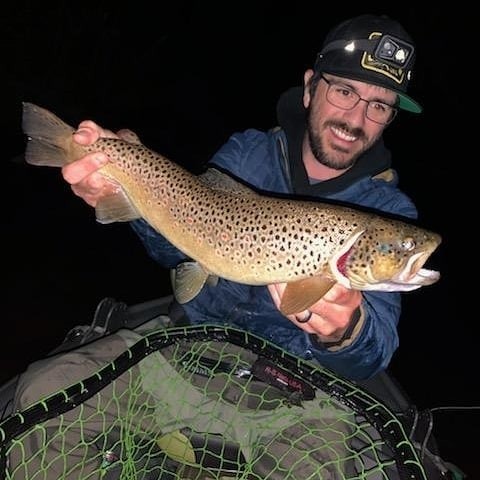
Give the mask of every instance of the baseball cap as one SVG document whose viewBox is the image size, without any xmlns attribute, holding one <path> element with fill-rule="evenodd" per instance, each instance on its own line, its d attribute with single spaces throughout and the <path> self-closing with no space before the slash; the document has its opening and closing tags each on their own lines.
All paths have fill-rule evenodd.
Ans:
<svg viewBox="0 0 480 480">
<path fill-rule="evenodd" d="M 334 27 L 327 35 L 320 52 L 318 53 L 314 68 L 315 72 L 321 72 L 361 81 L 383 87 L 393 91 L 398 95 L 398 108 L 419 114 L 423 108 L 407 94 L 407 87 L 412 75 L 412 71 L 415 60 L 415 47 L 412 38 L 398 22 L 385 15 L 364 14 L 347 20 Z"/>
</svg>

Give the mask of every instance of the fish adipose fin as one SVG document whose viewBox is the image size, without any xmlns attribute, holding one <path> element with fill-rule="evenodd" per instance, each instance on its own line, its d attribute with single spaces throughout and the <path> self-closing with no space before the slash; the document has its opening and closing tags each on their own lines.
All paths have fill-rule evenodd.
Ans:
<svg viewBox="0 0 480 480">
<path fill-rule="evenodd" d="M 218 277 L 210 275 L 199 263 L 192 261 L 187 261 L 179 264 L 176 268 L 171 270 L 171 281 L 174 295 L 176 300 L 181 304 L 187 303 L 198 295 L 206 282 L 210 285 L 215 286 L 218 281 Z"/>
<path fill-rule="evenodd" d="M 304 311 L 321 299 L 333 286 L 336 282 L 336 281 L 326 276 L 316 276 L 305 279 L 289 283 L 287 285 L 282 296 L 280 307 L 280 311 L 285 315 L 289 315 Z"/>
</svg>

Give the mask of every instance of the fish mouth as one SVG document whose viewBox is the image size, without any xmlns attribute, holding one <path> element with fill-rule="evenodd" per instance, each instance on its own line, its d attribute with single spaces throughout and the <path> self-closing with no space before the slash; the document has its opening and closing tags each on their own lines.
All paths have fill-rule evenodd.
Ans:
<svg viewBox="0 0 480 480">
<path fill-rule="evenodd" d="M 370 270 L 366 270 L 363 276 L 346 271 L 346 266 L 348 258 L 356 241 L 364 232 L 364 229 L 354 233 L 338 252 L 333 256 L 329 263 L 330 268 L 333 275 L 338 282 L 347 288 L 361 290 L 371 290 L 397 292 L 414 290 L 426 285 L 430 285 L 436 282 L 440 279 L 440 274 L 438 271 L 429 269 L 423 267 L 430 256 L 433 250 L 429 249 L 412 255 L 402 269 L 390 278 L 379 280 L 372 275 Z"/>
<path fill-rule="evenodd" d="M 431 251 L 423 251 L 425 252 L 420 252 L 414 255 L 409 259 L 405 268 L 392 278 L 391 283 L 395 285 L 404 286 L 410 286 L 414 289 L 426 285 L 430 285 L 438 281 L 440 277 L 440 273 L 438 271 L 422 268 L 431 254 Z"/>
</svg>

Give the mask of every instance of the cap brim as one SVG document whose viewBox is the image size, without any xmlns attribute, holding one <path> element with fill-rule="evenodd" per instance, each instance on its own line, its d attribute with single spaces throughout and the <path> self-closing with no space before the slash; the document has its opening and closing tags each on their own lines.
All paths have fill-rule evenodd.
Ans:
<svg viewBox="0 0 480 480">
<path fill-rule="evenodd" d="M 398 106 L 400 109 L 415 113 L 421 113 L 423 109 L 420 104 L 419 104 L 415 101 L 409 97 L 402 93 L 396 92 L 399 98 L 399 101 Z"/>
</svg>

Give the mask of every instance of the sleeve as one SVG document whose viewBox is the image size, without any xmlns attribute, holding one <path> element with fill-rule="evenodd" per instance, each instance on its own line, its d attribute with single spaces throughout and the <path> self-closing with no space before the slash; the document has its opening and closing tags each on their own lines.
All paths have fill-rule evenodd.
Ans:
<svg viewBox="0 0 480 480">
<path fill-rule="evenodd" d="M 140 238 L 150 257 L 162 266 L 166 268 L 173 268 L 182 260 L 186 259 L 186 256 L 165 238 L 157 232 L 144 220 L 136 220 L 130 223 L 135 232 Z"/>
<path fill-rule="evenodd" d="M 309 340 L 314 358 L 322 365 L 332 369 L 348 378 L 359 380 L 366 379 L 371 377 L 388 366 L 395 351 L 398 347 L 398 336 L 397 327 L 401 309 L 401 295 L 397 293 L 373 292 L 364 292 L 362 306 L 364 313 L 364 320 L 360 331 L 355 338 L 348 346 L 335 350 L 323 349 L 316 343 Z"/>
<path fill-rule="evenodd" d="M 253 129 L 248 129 L 243 132 L 239 132 L 232 135 L 229 139 L 217 152 L 208 163 L 208 166 L 216 167 L 225 170 L 234 176 L 251 185 L 260 188 L 264 188 L 268 185 L 272 175 L 272 162 L 274 158 L 269 150 L 268 136 L 263 132 Z"/>
</svg>

